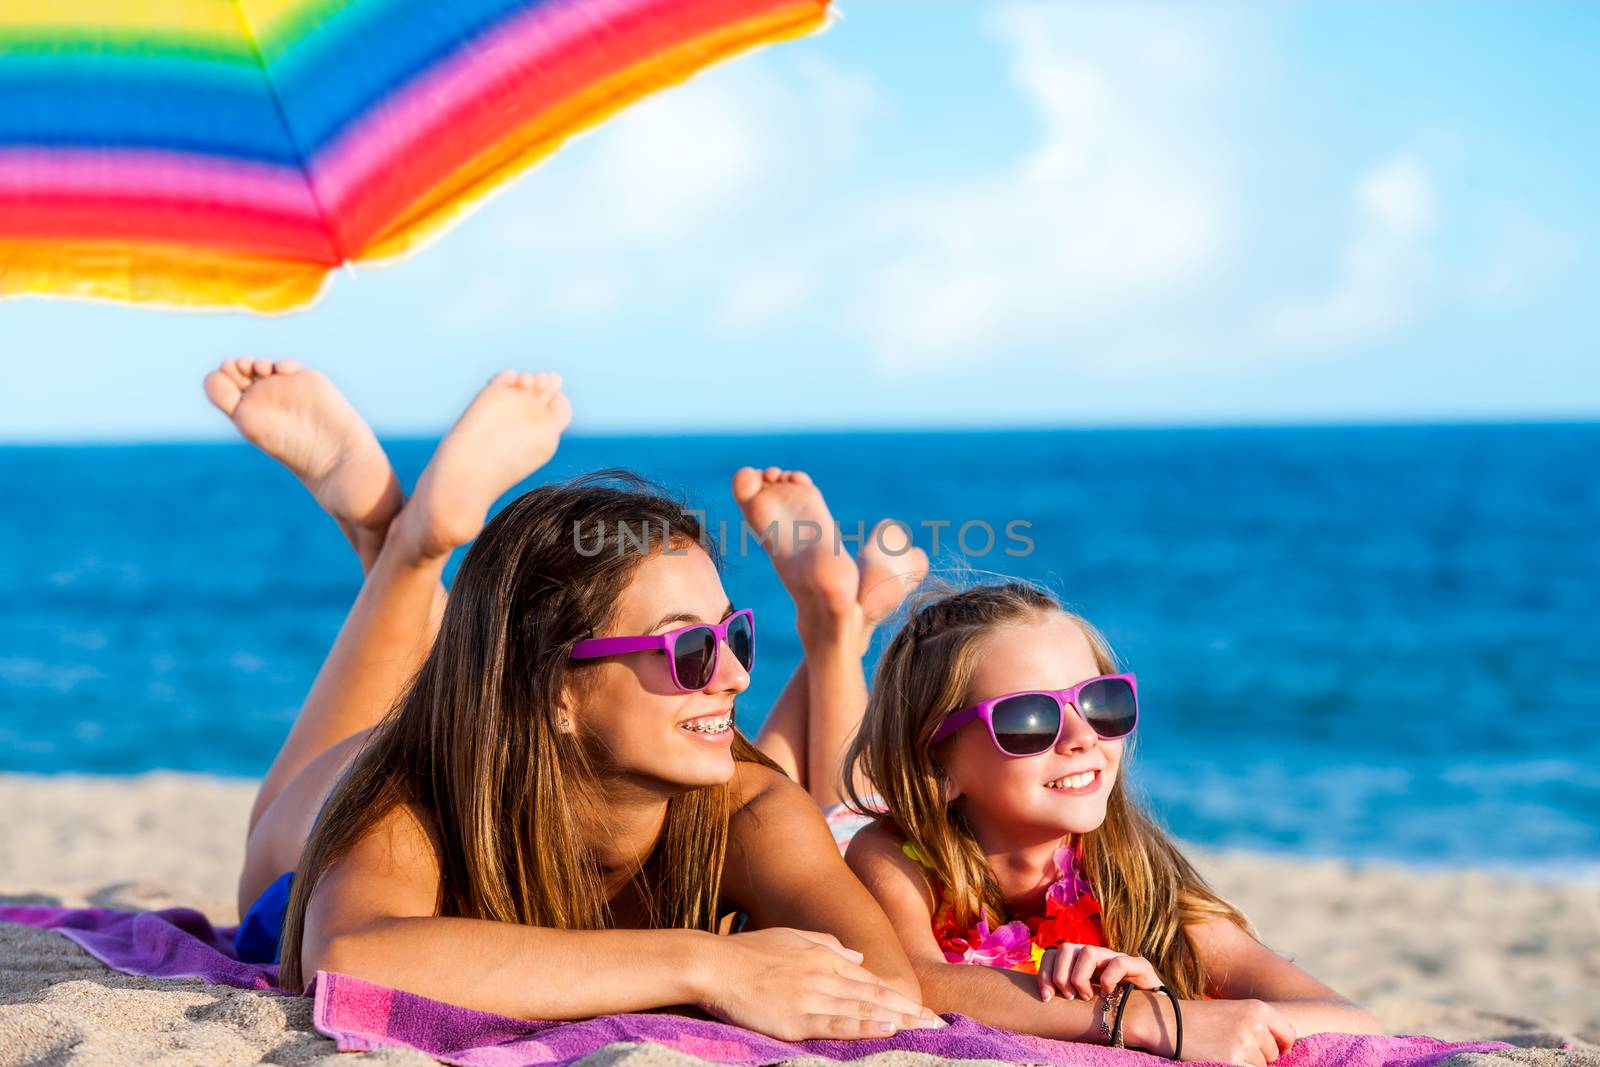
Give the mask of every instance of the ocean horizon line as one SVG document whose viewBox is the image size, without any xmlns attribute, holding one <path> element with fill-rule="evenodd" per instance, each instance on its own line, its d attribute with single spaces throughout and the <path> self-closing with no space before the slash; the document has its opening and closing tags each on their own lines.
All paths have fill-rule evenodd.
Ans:
<svg viewBox="0 0 1600 1067">
<path fill-rule="evenodd" d="M 874 426 L 817 424 L 770 427 L 715 428 L 602 426 L 568 429 L 563 440 L 599 441 L 662 438 L 716 440 L 800 438 L 960 436 L 964 435 L 1013 436 L 1045 434 L 1130 434 L 1370 431 L 1561 429 L 1600 428 L 1600 414 L 1540 417 L 1446 418 L 1367 419 L 1343 418 L 1270 421 L 1110 421 L 1102 423 L 936 424 L 899 424 Z M 253 448 L 226 423 L 213 432 L 188 436 L 89 436 L 50 438 L 0 438 L 0 449 L 47 449 L 210 446 L 234 444 Z M 400 444 L 436 442 L 448 431 L 448 425 L 435 430 L 406 427 L 390 429 L 374 428 L 380 441 Z"/>
</svg>

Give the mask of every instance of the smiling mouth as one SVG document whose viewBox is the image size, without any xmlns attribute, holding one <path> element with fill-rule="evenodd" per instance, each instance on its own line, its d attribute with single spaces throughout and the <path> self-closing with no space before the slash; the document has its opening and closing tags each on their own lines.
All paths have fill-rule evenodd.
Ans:
<svg viewBox="0 0 1600 1067">
<path fill-rule="evenodd" d="M 1101 773 L 1099 769 L 1066 776 L 1044 783 L 1046 788 L 1067 791 L 1077 791 L 1085 789 L 1097 784 Z"/>
<path fill-rule="evenodd" d="M 726 733 L 732 730 L 734 717 L 731 709 L 726 711 L 685 721 L 678 724 L 679 728 L 692 733 L 703 735 L 717 735 Z"/>
</svg>

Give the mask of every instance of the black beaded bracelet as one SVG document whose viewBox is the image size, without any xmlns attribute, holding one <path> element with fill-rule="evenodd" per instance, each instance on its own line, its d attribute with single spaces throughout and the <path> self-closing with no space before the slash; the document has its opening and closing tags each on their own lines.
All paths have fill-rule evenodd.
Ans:
<svg viewBox="0 0 1600 1067">
<path fill-rule="evenodd" d="M 1158 991 L 1167 995 L 1173 1006 L 1175 1021 L 1174 1029 L 1175 1033 L 1174 1048 L 1170 1058 L 1175 1061 L 1180 1060 L 1183 1042 L 1183 1034 L 1181 1012 L 1176 995 L 1167 985 L 1158 986 Z"/>
</svg>

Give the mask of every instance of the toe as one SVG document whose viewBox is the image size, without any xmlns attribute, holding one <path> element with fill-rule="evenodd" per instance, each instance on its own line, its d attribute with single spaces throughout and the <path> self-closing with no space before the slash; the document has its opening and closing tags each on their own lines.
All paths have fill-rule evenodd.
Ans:
<svg viewBox="0 0 1600 1067">
<path fill-rule="evenodd" d="M 527 389 L 532 389 L 534 385 L 535 375 L 529 372 L 521 372 L 517 378 L 517 384 L 520 388 Z"/>
<path fill-rule="evenodd" d="M 769 482 L 775 482 L 781 479 L 783 472 L 781 468 L 774 466 L 766 469 L 764 473 L 765 479 Z"/>
<path fill-rule="evenodd" d="M 549 402 L 549 409 L 553 418 L 559 422 L 560 428 L 564 430 L 571 423 L 572 411 L 570 401 L 563 393 L 555 392 Z"/>
<path fill-rule="evenodd" d="M 269 377 L 273 372 L 273 362 L 263 359 L 259 359 L 254 362 L 253 368 L 256 377 Z"/>
<path fill-rule="evenodd" d="M 222 361 L 217 372 L 212 372 L 225 376 L 237 389 L 242 390 L 249 384 L 249 377 L 239 371 L 236 360 L 229 359 Z"/>
<path fill-rule="evenodd" d="M 732 490 L 736 501 L 742 505 L 748 502 L 760 491 L 762 484 L 762 472 L 752 467 L 747 466 L 736 471 L 733 477 Z"/>
<path fill-rule="evenodd" d="M 276 362 L 276 373 L 281 374 L 294 374 L 299 372 L 304 369 L 302 364 L 295 360 L 291 359 L 281 360 Z"/>
<path fill-rule="evenodd" d="M 883 519 L 875 526 L 866 547 L 886 554 L 898 556 L 904 553 L 911 540 L 904 525 L 893 519 Z"/>
<path fill-rule="evenodd" d="M 208 373 L 203 382 L 203 389 L 208 399 L 220 410 L 231 417 L 242 396 L 242 391 L 232 376 L 224 370 Z"/>
<path fill-rule="evenodd" d="M 491 385 L 510 385 L 515 383 L 517 375 L 515 371 L 507 369 L 499 372 L 492 377 L 489 383 Z"/>
</svg>

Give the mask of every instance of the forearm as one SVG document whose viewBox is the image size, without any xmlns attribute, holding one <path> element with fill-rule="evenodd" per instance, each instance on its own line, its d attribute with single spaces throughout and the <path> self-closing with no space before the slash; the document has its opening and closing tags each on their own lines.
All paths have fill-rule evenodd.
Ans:
<svg viewBox="0 0 1600 1067">
<path fill-rule="evenodd" d="M 553 930 L 484 920 L 436 917 L 387 919 L 330 940 L 309 964 L 476 1010 L 529 1019 L 571 1019 L 703 1002 L 705 977 L 716 972 L 708 964 L 716 937 L 699 931 Z"/>
<path fill-rule="evenodd" d="M 1265 1000 L 1293 1025 L 1297 1034 L 1302 1037 L 1315 1033 L 1328 1032 L 1359 1034 L 1383 1034 L 1383 1029 L 1374 1015 L 1360 1005 L 1341 999 L 1305 999 L 1281 1001 Z"/>
<path fill-rule="evenodd" d="M 1038 995 L 1037 976 L 991 967 L 944 963 L 919 963 L 914 966 L 922 989 L 923 1003 L 937 1013 L 959 1012 L 988 1025 L 1054 1039 L 1105 1044 L 1099 1017 L 1099 1001 L 1070 1000 L 1059 996 L 1046 1003 Z"/>
</svg>

